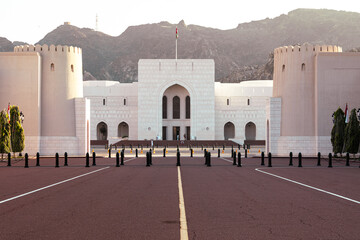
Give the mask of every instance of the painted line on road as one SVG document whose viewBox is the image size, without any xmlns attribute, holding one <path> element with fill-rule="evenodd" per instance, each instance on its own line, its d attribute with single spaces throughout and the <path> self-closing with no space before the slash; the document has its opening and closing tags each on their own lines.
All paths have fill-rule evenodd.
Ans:
<svg viewBox="0 0 360 240">
<path fill-rule="evenodd" d="M 275 177 L 280 178 L 280 179 L 294 183 L 308 188 L 322 192 L 336 197 L 346 200 L 359 204 L 360 204 L 360 201 L 355 200 L 341 195 L 337 194 L 321 189 L 305 184 L 299 182 L 283 177 L 270 173 L 264 171 L 259 169 L 260 168 L 256 168 L 255 170 L 262 173 Z"/>
<path fill-rule="evenodd" d="M 128 162 L 133 160 L 137 158 L 136 157 L 129 159 L 124 161 L 124 162 Z"/>
<path fill-rule="evenodd" d="M 178 171 L 178 182 L 179 196 L 179 200 L 180 218 L 180 240 L 188 240 L 188 232 L 186 216 L 185 210 L 185 206 L 183 192 L 181 176 L 180 166 L 177 167 Z"/>
<path fill-rule="evenodd" d="M 0 204 L 26 196 L 31 194 L 34 193 L 50 188 L 61 184 L 64 183 L 80 178 L 103 170 L 110 168 L 108 167 L 103 167 L 105 168 L 98 169 L 94 171 L 83 174 L 75 177 L 58 182 L 41 188 L 35 190 L 19 195 L 13 197 L 0 201 Z"/>
<path fill-rule="evenodd" d="M 226 159 L 222 157 L 219 158 L 221 159 L 228 162 L 233 163 L 233 161 Z"/>
</svg>

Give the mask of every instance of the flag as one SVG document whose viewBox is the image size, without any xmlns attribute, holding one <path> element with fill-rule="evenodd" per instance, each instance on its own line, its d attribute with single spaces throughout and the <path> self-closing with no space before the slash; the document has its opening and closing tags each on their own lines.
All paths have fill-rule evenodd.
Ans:
<svg viewBox="0 0 360 240">
<path fill-rule="evenodd" d="M 346 102 L 345 115 L 345 123 L 348 123 L 349 121 L 349 115 L 348 106 Z"/>
<path fill-rule="evenodd" d="M 10 122 L 10 103 L 8 103 L 8 108 L 7 112 L 9 117 L 9 124 Z"/>
<path fill-rule="evenodd" d="M 178 39 L 178 30 L 176 26 L 176 39 Z"/>
</svg>

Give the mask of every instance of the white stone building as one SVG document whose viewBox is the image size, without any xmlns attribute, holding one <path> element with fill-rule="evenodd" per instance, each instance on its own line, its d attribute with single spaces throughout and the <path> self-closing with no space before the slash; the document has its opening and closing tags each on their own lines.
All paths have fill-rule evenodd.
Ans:
<svg viewBox="0 0 360 240">
<path fill-rule="evenodd" d="M 129 83 L 122 83 L 111 81 L 90 81 L 84 82 L 84 96 L 91 100 L 91 140 L 102 140 L 106 139 L 113 143 L 125 138 L 136 140 L 153 139 L 180 140 L 188 139 L 197 140 L 217 140 L 232 139 L 241 144 L 246 140 L 265 140 L 266 104 L 272 94 L 272 81 L 253 81 L 238 83 L 226 84 L 215 82 L 215 65 L 213 60 L 189 59 L 140 59 L 138 69 L 139 82 Z"/>
</svg>

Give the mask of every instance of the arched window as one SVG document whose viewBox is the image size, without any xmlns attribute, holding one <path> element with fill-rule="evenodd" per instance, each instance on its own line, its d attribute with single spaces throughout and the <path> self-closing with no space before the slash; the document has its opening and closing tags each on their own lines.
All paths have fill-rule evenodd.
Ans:
<svg viewBox="0 0 360 240">
<path fill-rule="evenodd" d="M 190 119 L 190 98 L 188 95 L 185 100 L 186 108 L 186 119 Z"/>
<path fill-rule="evenodd" d="M 128 138 L 129 136 L 129 127 L 127 123 L 125 122 L 121 122 L 118 126 L 118 137 L 121 138 Z"/>
<path fill-rule="evenodd" d="M 180 119 L 180 98 L 178 96 L 174 96 L 176 97 L 173 97 L 173 119 Z"/>
<path fill-rule="evenodd" d="M 106 103 L 106 99 L 103 99 L 103 104 L 105 107 Z"/>
<path fill-rule="evenodd" d="M 233 123 L 231 122 L 227 122 L 224 126 L 224 139 L 227 140 L 231 138 L 234 138 L 235 136 L 235 127 Z"/>
<path fill-rule="evenodd" d="M 256 125 L 252 122 L 248 122 L 245 127 L 245 139 L 248 140 L 256 140 Z"/>
<path fill-rule="evenodd" d="M 100 122 L 97 126 L 97 140 L 107 140 L 108 129 L 107 128 L 107 124 L 103 122 Z"/>
<path fill-rule="evenodd" d="M 230 105 L 230 99 L 227 99 L 227 105 Z"/>
<path fill-rule="evenodd" d="M 55 68 L 54 63 L 51 63 L 50 69 L 51 71 L 55 71 Z"/>
<path fill-rule="evenodd" d="M 163 96 L 162 101 L 162 117 L 163 119 L 167 119 L 167 97 L 165 96 Z"/>
<path fill-rule="evenodd" d="M 304 71 L 305 71 L 305 63 L 302 63 L 301 70 Z"/>
<path fill-rule="evenodd" d="M 74 65 L 72 63 L 71 68 L 71 72 L 74 72 Z"/>
<path fill-rule="evenodd" d="M 286 64 L 282 65 L 282 70 L 284 73 L 285 69 L 285 65 Z"/>
</svg>

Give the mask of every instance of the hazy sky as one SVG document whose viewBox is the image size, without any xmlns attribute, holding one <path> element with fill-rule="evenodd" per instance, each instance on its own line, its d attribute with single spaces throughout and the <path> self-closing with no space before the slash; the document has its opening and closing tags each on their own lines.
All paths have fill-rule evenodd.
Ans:
<svg viewBox="0 0 360 240">
<path fill-rule="evenodd" d="M 33 44 L 42 39 L 48 33 L 66 21 L 70 21 L 72 25 L 95 29 L 96 13 L 98 16 L 99 30 L 109 35 L 118 36 L 129 26 L 165 21 L 176 23 L 183 19 L 186 24 L 192 24 L 221 29 L 233 29 L 240 23 L 267 18 L 273 18 L 298 8 L 320 8 L 360 12 L 360 3 L 356 0 L 329 0 L 325 1 L 307 0 L 219 0 L 215 1 L 207 0 L 117 0 L 67 0 L 57 1 L 41 0 L 28 1 L 22 0 L 3 0 L 0 4 L 0 37 L 5 37 L 11 41 L 23 41 Z"/>
</svg>

